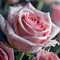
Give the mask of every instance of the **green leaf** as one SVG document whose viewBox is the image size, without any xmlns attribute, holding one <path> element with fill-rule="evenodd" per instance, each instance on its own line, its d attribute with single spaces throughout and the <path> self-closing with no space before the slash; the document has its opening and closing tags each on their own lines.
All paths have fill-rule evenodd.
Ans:
<svg viewBox="0 0 60 60">
<path fill-rule="evenodd" d="M 60 45 L 56 45 L 55 47 L 52 47 L 50 51 L 51 51 L 57 54 L 57 56 L 60 52 Z"/>
<path fill-rule="evenodd" d="M 38 0 L 37 9 L 40 10 L 42 9 L 44 3 L 40 0 L 39 2 Z"/>
<path fill-rule="evenodd" d="M 6 18 L 8 12 L 8 8 L 9 4 L 7 2 L 4 7 L 4 12 Z"/>
</svg>

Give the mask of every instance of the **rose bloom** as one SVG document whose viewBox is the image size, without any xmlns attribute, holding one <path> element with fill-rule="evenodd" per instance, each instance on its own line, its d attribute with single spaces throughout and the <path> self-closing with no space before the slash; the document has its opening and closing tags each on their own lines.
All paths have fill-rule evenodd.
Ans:
<svg viewBox="0 0 60 60">
<path fill-rule="evenodd" d="M 58 26 L 60 29 L 60 4 L 53 4 L 52 7 L 53 13 L 51 15 L 52 22 Z M 60 43 L 60 32 L 57 36 L 57 39 Z"/>
<path fill-rule="evenodd" d="M 14 56 L 13 49 L 8 47 L 5 45 L 4 44 L 4 43 L 0 41 L 0 60 L 14 60 Z"/>
<path fill-rule="evenodd" d="M 36 52 L 40 50 L 42 46 L 44 46 L 50 41 L 51 41 L 52 38 L 59 32 L 59 28 L 54 24 L 52 23 L 49 13 L 46 13 L 39 11 L 33 7 L 29 2 L 27 5 L 22 8 L 21 6 L 17 6 L 11 7 L 9 9 L 8 18 L 6 21 L 1 15 L 1 25 L 0 23 L 2 31 L 6 34 L 8 41 L 11 45 L 13 47 L 14 47 L 19 50 L 25 52 Z"/>
<path fill-rule="evenodd" d="M 46 51 L 45 50 L 41 50 L 41 51 L 37 53 L 37 57 L 34 57 L 33 60 L 60 60 L 59 58 L 55 53 Z"/>
</svg>

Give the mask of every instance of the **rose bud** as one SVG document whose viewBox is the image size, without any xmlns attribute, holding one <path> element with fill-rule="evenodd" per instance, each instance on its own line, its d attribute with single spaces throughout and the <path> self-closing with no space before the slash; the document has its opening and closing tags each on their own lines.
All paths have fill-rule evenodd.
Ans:
<svg viewBox="0 0 60 60">
<path fill-rule="evenodd" d="M 0 22 L 1 22 L 0 26 L 2 31 L 6 34 L 8 41 L 11 45 L 12 46 L 21 51 L 26 52 L 37 52 L 38 51 L 43 47 L 50 41 L 50 42 L 53 40 L 51 40 L 55 35 L 56 37 L 56 35 L 59 31 L 59 29 L 56 25 L 52 23 L 50 16 L 50 14 L 49 13 L 45 13 L 40 11 L 36 9 L 29 3 L 27 5 L 22 8 L 23 7 L 18 6 L 14 8 L 15 7 L 10 7 L 8 15 L 8 19 L 6 21 L 1 15 L 1 19 Z"/>
<path fill-rule="evenodd" d="M 13 49 L 8 47 L 1 41 L 0 42 L 0 60 L 14 60 L 14 54 Z"/>
<path fill-rule="evenodd" d="M 59 58 L 55 53 L 46 51 L 45 50 L 41 50 L 41 51 L 37 53 L 37 57 L 34 57 L 33 60 L 60 60 Z"/>
</svg>

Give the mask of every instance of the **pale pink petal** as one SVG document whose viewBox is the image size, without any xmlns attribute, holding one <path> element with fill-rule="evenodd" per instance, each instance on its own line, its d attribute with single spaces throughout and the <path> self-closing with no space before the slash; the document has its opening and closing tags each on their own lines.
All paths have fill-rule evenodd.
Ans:
<svg viewBox="0 0 60 60">
<path fill-rule="evenodd" d="M 59 32 L 60 31 L 59 27 L 52 23 L 52 29 L 50 39 L 51 39 L 56 36 Z"/>
<path fill-rule="evenodd" d="M 7 18 L 9 23 L 13 24 L 11 23 L 13 23 L 13 19 L 14 15 L 18 13 L 18 10 L 19 12 L 22 8 L 22 6 L 20 5 L 16 5 L 14 6 L 9 6 L 8 14 L 8 18 Z"/>
</svg>

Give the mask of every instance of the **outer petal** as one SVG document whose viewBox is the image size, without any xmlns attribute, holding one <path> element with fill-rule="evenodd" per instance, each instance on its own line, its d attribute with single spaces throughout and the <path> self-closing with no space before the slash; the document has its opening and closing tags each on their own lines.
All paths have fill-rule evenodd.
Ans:
<svg viewBox="0 0 60 60">
<path fill-rule="evenodd" d="M 17 5 L 15 6 L 11 7 L 13 6 L 9 6 L 8 17 L 9 24 L 10 23 L 14 22 L 13 21 L 13 19 L 14 15 L 18 13 L 18 10 L 19 12 L 22 8 L 22 6 L 21 5 Z"/>
<path fill-rule="evenodd" d="M 54 37 L 59 33 L 60 30 L 59 27 L 57 26 L 54 23 L 53 24 L 51 20 L 50 14 L 48 13 L 47 17 L 48 17 L 48 20 L 49 20 L 50 24 L 51 25 L 50 28 L 51 30 L 50 30 L 50 38 L 49 39 L 51 39 Z M 52 26 L 52 27 L 51 27 Z"/>
<path fill-rule="evenodd" d="M 4 42 L 0 42 L 0 48 L 1 48 L 6 52 L 8 56 L 8 60 L 14 60 L 14 56 L 13 49 L 11 48 L 9 48 L 2 43 Z"/>
<path fill-rule="evenodd" d="M 59 32 L 60 31 L 59 27 L 52 23 L 52 27 L 53 25 L 51 34 L 50 39 L 51 39 L 56 36 Z"/>
</svg>

